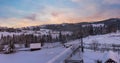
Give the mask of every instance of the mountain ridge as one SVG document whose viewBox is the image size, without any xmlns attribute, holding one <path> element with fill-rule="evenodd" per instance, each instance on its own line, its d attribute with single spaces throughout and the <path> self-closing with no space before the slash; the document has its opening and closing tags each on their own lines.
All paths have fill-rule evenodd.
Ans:
<svg viewBox="0 0 120 63">
<path fill-rule="evenodd" d="M 90 22 L 85 22 L 73 23 L 69 23 L 55 24 L 48 24 L 35 26 L 31 26 L 19 28 L 10 28 L 4 27 L 0 27 L 0 31 L 1 30 L 5 29 L 4 30 L 10 29 L 15 30 L 20 30 L 18 31 L 23 30 L 34 30 L 47 29 L 57 30 L 64 31 L 75 31 L 81 29 L 82 25 L 86 25 L 97 24 L 105 24 L 107 26 L 111 26 L 120 27 L 119 23 L 120 25 L 120 18 L 109 18 L 111 19 L 100 20 L 102 21 Z"/>
</svg>

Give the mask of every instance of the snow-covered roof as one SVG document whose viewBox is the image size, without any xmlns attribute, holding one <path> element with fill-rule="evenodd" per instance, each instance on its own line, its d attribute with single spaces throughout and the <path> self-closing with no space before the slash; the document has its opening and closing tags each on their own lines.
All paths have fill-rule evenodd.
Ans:
<svg viewBox="0 0 120 63">
<path fill-rule="evenodd" d="M 31 45 L 30 43 L 30 48 L 41 48 L 41 43 L 32 43 Z"/>
<path fill-rule="evenodd" d="M 108 51 L 110 52 L 105 52 L 104 56 L 103 57 L 103 61 L 101 62 L 105 63 L 107 60 L 111 59 L 118 63 L 119 63 L 119 61 L 118 54 L 112 51 Z"/>
<path fill-rule="evenodd" d="M 104 24 L 92 24 L 93 27 L 98 27 L 102 26 L 103 28 Z"/>
</svg>

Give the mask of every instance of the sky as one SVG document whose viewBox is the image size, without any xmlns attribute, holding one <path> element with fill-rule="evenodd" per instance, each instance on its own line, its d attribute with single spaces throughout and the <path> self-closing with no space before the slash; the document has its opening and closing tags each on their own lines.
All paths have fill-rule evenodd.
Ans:
<svg viewBox="0 0 120 63">
<path fill-rule="evenodd" d="M 19 28 L 20 27 L 32 26 L 48 24 L 53 24 L 70 23 L 87 22 L 99 21 L 102 20 L 112 18 L 120 18 L 120 0 L 0 0 L 0 26 L 9 27 Z"/>
</svg>

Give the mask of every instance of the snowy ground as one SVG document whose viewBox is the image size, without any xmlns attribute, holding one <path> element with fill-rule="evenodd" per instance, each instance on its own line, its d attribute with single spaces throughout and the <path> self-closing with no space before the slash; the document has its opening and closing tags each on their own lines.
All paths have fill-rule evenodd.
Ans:
<svg viewBox="0 0 120 63">
<path fill-rule="evenodd" d="M 103 43 L 110 44 L 120 44 L 120 33 L 113 33 L 109 34 L 101 35 L 89 36 L 85 38 L 83 38 L 83 42 L 86 43 L 92 43 L 94 40 L 98 42 L 98 43 L 105 44 Z M 79 44 L 80 42 L 79 38 L 78 40 L 71 41 L 66 44 Z"/>
<path fill-rule="evenodd" d="M 106 51 L 108 52 L 102 52 L 98 51 L 94 52 L 96 51 L 86 49 L 84 53 L 80 53 L 79 51 L 70 59 L 75 60 L 80 60 L 81 58 L 81 54 L 84 54 L 82 55 L 83 57 L 84 63 L 95 63 L 97 59 L 98 60 L 102 60 L 103 62 L 105 54 L 110 52 Z M 120 60 L 120 55 L 118 56 L 119 58 Z M 115 53 L 116 53 L 116 52 L 115 51 Z"/>
<path fill-rule="evenodd" d="M 84 38 L 84 42 L 86 43 L 90 43 L 94 40 L 97 40 L 99 44 L 100 43 L 115 44 L 120 44 L 120 33 L 113 33 L 109 34 L 101 35 L 91 36 Z"/>
<path fill-rule="evenodd" d="M 57 45 L 53 48 L 51 44 L 49 42 L 50 47 L 44 47 L 42 50 L 30 52 L 31 51 L 23 51 L 12 54 L 0 54 L 0 63 L 46 63 L 50 60 L 54 58 L 66 50 L 66 48 L 65 48 L 60 45 L 58 46 L 60 47 L 55 47 L 59 45 L 55 44 L 53 45 Z M 104 35 L 91 36 L 87 37 L 82 40 L 86 43 L 90 43 L 94 40 L 96 40 L 100 43 L 106 43 L 110 44 L 112 43 L 116 44 L 120 44 L 120 33 L 113 33 Z M 101 59 L 103 55 L 103 53 L 98 51 L 96 52 L 89 50 L 88 50 L 83 54 L 84 62 L 87 63 L 92 63 L 96 62 L 93 60 Z M 71 41 L 67 44 L 77 44 L 81 42 L 78 40 L 73 40 L 75 41 Z M 74 59 L 80 59 L 78 58 L 79 56 L 78 54 L 76 58 L 75 56 Z M 46 45 L 48 45 L 47 43 Z M 47 49 L 48 48 L 50 49 Z"/>
<path fill-rule="evenodd" d="M 57 55 L 61 53 L 61 52 L 65 50 L 65 48 L 61 47 L 57 47 L 55 48 L 45 49 L 37 51 L 29 52 L 31 51 L 23 51 L 12 54 L 0 54 L 0 63 L 46 63 Z"/>
</svg>

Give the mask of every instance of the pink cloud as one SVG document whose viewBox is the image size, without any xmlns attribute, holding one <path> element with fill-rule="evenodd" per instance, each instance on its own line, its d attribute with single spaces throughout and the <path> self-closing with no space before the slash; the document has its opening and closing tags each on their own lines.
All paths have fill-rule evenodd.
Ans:
<svg viewBox="0 0 120 63">
<path fill-rule="evenodd" d="M 36 14 L 32 14 L 30 15 L 25 17 L 25 18 L 35 21 L 37 16 Z"/>
<path fill-rule="evenodd" d="M 120 11 L 119 11 L 120 9 L 106 10 L 102 10 L 104 11 L 99 10 L 97 4 L 89 4 L 85 6 L 84 6 L 81 8 L 79 8 L 79 7 L 75 9 L 73 8 L 60 8 L 53 6 L 47 6 L 43 9 L 40 11 L 35 12 L 30 15 L 26 16 L 24 17 L 26 18 L 12 18 L 4 19 L 0 19 L 0 24 L 1 26 L 16 27 L 32 26 L 46 24 L 53 24 L 68 23 L 73 23 L 82 22 L 86 22 L 97 21 L 109 18 L 118 17 L 120 18 Z"/>
</svg>

